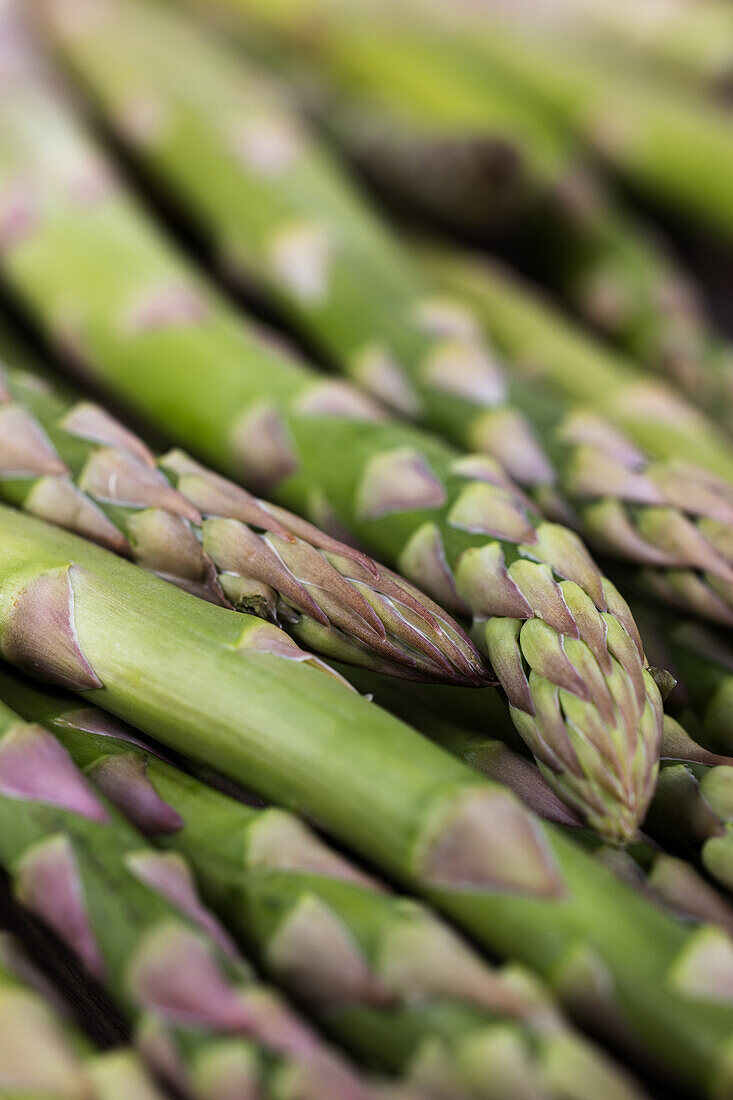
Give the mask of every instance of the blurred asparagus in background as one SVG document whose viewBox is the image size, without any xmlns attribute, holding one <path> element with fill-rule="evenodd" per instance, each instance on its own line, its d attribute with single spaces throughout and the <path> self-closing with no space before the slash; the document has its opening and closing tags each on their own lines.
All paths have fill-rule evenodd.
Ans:
<svg viewBox="0 0 733 1100">
<path fill-rule="evenodd" d="M 467 18 L 473 21 L 485 11 L 514 19 L 520 26 L 526 23 L 540 30 L 543 35 L 555 36 L 559 42 L 568 40 L 577 48 L 600 51 L 600 55 L 622 67 L 624 63 L 650 67 L 663 76 L 675 78 L 684 77 L 695 83 L 726 93 L 730 91 L 733 72 L 733 12 L 726 0 L 620 0 L 554 0 L 549 4 L 536 0 L 457 0 L 452 9 L 456 14 L 464 10 Z"/>
<path fill-rule="evenodd" d="M 733 651 L 728 633 L 691 619 L 684 619 L 647 604 L 642 605 L 637 601 L 635 607 L 652 661 L 663 661 L 676 679 L 676 685 L 667 703 L 695 738 L 714 752 L 733 755 Z"/>
<path fill-rule="evenodd" d="M 102 1053 L 95 1050 L 89 1040 L 73 1023 L 59 993 L 50 985 L 25 952 L 20 942 L 7 932 L 0 931 L 0 1087 L 6 1100 L 25 1100 L 29 1097 L 41 1097 L 45 1100 L 124 1100 L 133 1096 L 137 1100 L 163 1100 L 163 1093 L 149 1077 L 133 1052 L 123 1047 Z"/>
<path fill-rule="evenodd" d="M 366 175 L 381 188 L 403 200 L 409 212 L 416 207 L 465 232 L 497 235 L 517 248 L 531 271 L 551 283 L 572 307 L 652 368 L 673 379 L 714 417 L 730 428 L 733 423 L 733 355 L 730 348 L 712 328 L 692 280 L 647 223 L 620 205 L 592 169 L 583 150 L 533 96 L 512 85 L 490 65 L 470 55 L 452 37 L 427 33 L 424 6 L 404 19 L 371 5 L 370 15 L 325 1 L 259 6 L 255 0 L 218 0 L 250 45 L 263 28 L 280 32 L 266 52 Z"/>
<path fill-rule="evenodd" d="M 0 669 L 0 691 L 24 716 L 52 730 L 88 778 L 155 844 L 189 859 L 203 895 L 232 932 L 272 977 L 307 1005 L 326 1029 L 370 1066 L 395 1073 L 430 1100 L 497 1100 L 522 1096 L 563 1100 L 592 1092 L 603 1100 L 624 1100 L 641 1095 L 636 1086 L 568 1028 L 537 980 L 513 965 L 496 972 L 426 908 L 406 898 L 395 897 L 320 841 L 299 819 L 278 808 L 254 808 L 209 787 L 145 748 L 131 728 L 71 696 L 49 692 L 5 669 Z"/>
<path fill-rule="evenodd" d="M 523 28 L 521 32 L 507 20 L 491 16 L 484 7 L 481 15 L 479 36 L 476 25 L 457 33 L 461 48 L 474 55 L 522 93 L 532 94 L 568 130 L 582 140 L 597 157 L 644 195 L 668 209 L 730 239 L 733 232 L 733 200 L 726 182 L 733 168 L 733 120 L 726 108 L 666 82 L 657 82 L 637 69 L 619 72 L 617 68 L 564 42 L 560 45 Z"/>
<path fill-rule="evenodd" d="M 345 383 L 324 377 L 276 348 L 242 317 L 174 250 L 130 196 L 70 112 L 43 80 L 20 75 L 0 107 L 0 184 L 15 231 L 0 255 L 4 280 L 66 360 L 122 398 L 186 447 L 325 528 L 349 532 L 452 611 L 473 616 L 475 637 L 507 693 L 516 724 L 556 791 L 610 839 L 621 844 L 633 836 L 653 790 L 661 725 L 661 702 L 622 597 L 603 577 L 576 534 L 559 524 L 543 521 L 497 463 L 487 456 L 463 455 L 424 432 L 392 419 Z M 11 215 L 18 196 L 22 207 L 32 193 L 33 216 L 15 221 Z"/>
<path fill-rule="evenodd" d="M 395 10 L 376 4 L 366 14 L 353 4 L 334 4 L 332 0 L 272 0 L 219 0 L 218 5 L 234 16 L 256 22 L 268 31 L 295 38 L 301 46 L 316 46 L 319 58 L 327 54 L 330 62 L 353 64 L 353 53 L 364 58 L 376 36 L 396 38 L 400 26 L 421 49 L 432 51 L 433 60 L 480 74 L 490 68 L 492 81 L 502 81 L 505 97 L 532 104 L 583 144 L 591 153 L 649 199 L 709 229 L 730 236 L 733 231 L 733 202 L 726 184 L 733 162 L 733 122 L 726 108 L 701 95 L 656 79 L 637 68 L 622 69 L 564 39 L 561 43 L 524 21 L 521 27 L 487 3 L 480 6 L 474 20 L 455 19 L 449 9 L 406 4 Z"/>
</svg>

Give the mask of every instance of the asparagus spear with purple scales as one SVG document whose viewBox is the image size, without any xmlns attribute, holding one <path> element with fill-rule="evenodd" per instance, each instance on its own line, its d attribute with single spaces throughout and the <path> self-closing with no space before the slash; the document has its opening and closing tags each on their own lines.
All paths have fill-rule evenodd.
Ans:
<svg viewBox="0 0 733 1100">
<path fill-rule="evenodd" d="M 0 932 L 0 1089 L 5 1100 L 127 1100 L 163 1100 L 163 1094 L 144 1070 L 135 1053 L 125 1048 L 99 1052 L 68 1018 L 68 1010 L 61 997 L 47 982 L 31 961 L 16 938 L 5 932 Z"/>
<path fill-rule="evenodd" d="M 363 698 L 320 665 L 313 667 L 275 627 L 195 598 L 104 549 L 26 515 L 0 505 L 0 651 L 13 664 L 59 686 L 70 687 L 173 748 L 250 787 L 258 796 L 300 809 L 341 842 L 442 909 L 494 955 L 515 958 L 541 973 L 588 1025 L 639 1044 L 669 1070 L 713 1095 L 731 1091 L 727 1044 L 733 1036 L 733 1014 L 726 989 L 733 976 L 733 948 L 727 936 L 709 927 L 685 929 L 626 888 L 558 831 L 534 818 L 505 788 L 495 786 Z"/>
<path fill-rule="evenodd" d="M 564 1100 L 589 1093 L 612 1100 L 639 1095 L 635 1087 L 567 1029 L 536 980 L 512 967 L 496 972 L 425 908 L 408 899 L 395 897 L 328 848 L 295 817 L 282 810 L 254 808 L 206 786 L 144 747 L 131 728 L 71 696 L 48 692 L 4 669 L 0 669 L 0 691 L 27 719 L 41 722 L 55 733 L 90 780 L 158 846 L 183 854 L 190 862 L 205 899 L 277 982 L 299 998 L 335 1038 L 370 1065 L 398 1074 L 436 1100 L 512 1100 L 520 1096 Z"/>
<path fill-rule="evenodd" d="M 332 656 L 396 675 L 471 684 L 486 678 L 479 657 L 462 630 L 429 599 L 358 551 L 332 538 L 277 506 L 261 501 L 174 449 L 156 460 L 143 442 L 96 404 L 54 393 L 48 382 L 24 371 L 4 371 L 0 364 L 0 498 L 109 547 L 202 597 L 276 621 L 311 648 Z"/>
<path fill-rule="evenodd" d="M 274 994 L 254 978 L 215 919 L 198 900 L 190 870 L 181 858 L 174 865 L 146 846 L 140 835 L 97 798 L 54 737 L 41 726 L 26 723 L 5 706 L 0 704 L 0 863 L 11 876 L 17 898 L 56 933 L 91 973 L 101 980 L 134 1022 L 138 1044 L 151 1064 L 184 1094 L 204 1100 L 219 1100 L 229 1086 L 243 1096 L 322 1100 L 327 1096 L 368 1100 L 369 1091 Z"/>
<path fill-rule="evenodd" d="M 83 10 L 93 15 L 80 24 L 69 21 L 77 0 L 53 0 L 49 6 L 67 53 L 113 124 L 139 148 L 143 159 L 209 228 L 220 252 L 247 257 L 249 273 L 347 372 L 388 399 L 395 409 L 412 414 L 467 449 L 491 452 L 549 515 L 577 526 L 600 547 L 639 563 L 655 593 L 696 613 L 733 624 L 733 449 L 726 438 L 663 386 L 649 383 L 621 361 L 576 340 L 530 299 L 509 302 L 510 315 L 480 326 L 488 311 L 479 289 L 470 301 L 471 277 L 438 271 L 430 286 L 298 124 L 289 105 L 262 90 L 262 79 L 182 20 L 136 0 L 122 7 L 114 0 L 84 0 Z M 231 133 L 290 134 L 288 159 L 267 170 L 238 152 Z M 542 325 L 550 330 L 553 373 L 544 369 L 545 388 L 539 387 L 536 358 L 521 372 L 524 351 Z M 519 365 L 506 373 L 482 351 L 482 340 L 495 340 Z M 412 338 L 418 318 L 432 318 L 439 338 L 432 348 Z M 610 405 L 607 415 L 575 410 L 579 392 Z M 160 121 L 141 135 L 128 121 L 142 112 Z M 203 177 L 197 167 L 202 160 L 217 167 L 213 179 Z M 390 353 L 378 360 L 364 351 L 379 345 Z M 620 441 L 615 426 L 620 420 L 633 438 Z M 191 71 L 207 74 L 194 88 L 188 76 Z M 311 245 L 319 236 L 330 243 L 321 253 Z M 298 285 L 309 270 L 315 290 Z M 293 268 L 275 261 L 287 253 Z M 368 358 L 375 373 L 361 369 Z M 255 88 L 244 103 L 244 87 Z M 358 293 L 359 309 L 348 308 Z"/>
<path fill-rule="evenodd" d="M 556 523 L 543 522 L 496 462 L 485 456 L 463 456 L 436 438 L 386 416 L 343 382 L 325 378 L 274 349 L 195 272 L 144 217 L 70 114 L 41 80 L 19 76 L 0 108 L 0 192 L 4 195 L 1 262 L 4 279 L 61 351 L 191 450 L 320 525 L 348 530 L 449 609 L 473 616 L 476 637 L 508 695 L 515 720 L 557 792 L 616 843 L 632 837 L 653 789 L 662 709 L 624 601 L 600 573 L 576 534 Z"/>
</svg>

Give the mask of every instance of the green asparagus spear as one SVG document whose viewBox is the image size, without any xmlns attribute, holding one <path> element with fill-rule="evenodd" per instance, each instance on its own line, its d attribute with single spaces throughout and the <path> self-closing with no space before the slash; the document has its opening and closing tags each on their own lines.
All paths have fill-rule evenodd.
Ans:
<svg viewBox="0 0 733 1100">
<path fill-rule="evenodd" d="M 146 846 L 140 835 L 98 799 L 56 740 L 41 726 L 25 723 L 7 707 L 0 705 L 0 863 L 12 877 L 16 897 L 57 934 L 93 975 L 102 980 L 135 1024 L 137 1042 L 153 1065 L 188 1096 L 217 1100 L 226 1081 L 242 1095 L 304 1100 L 342 1097 L 367 1098 L 369 1091 L 274 994 L 254 979 L 213 916 L 199 901 L 188 866 L 182 858 L 170 862 Z M 48 604 L 37 622 L 51 639 L 53 609 Z"/>
<path fill-rule="evenodd" d="M 156 844 L 188 858 L 206 901 L 276 980 L 304 1002 L 337 1039 L 376 1068 L 397 1073 L 437 1100 L 475 1100 L 529 1096 L 565 1099 L 590 1094 L 613 1098 L 638 1096 L 636 1088 L 568 1030 L 535 980 L 513 967 L 495 972 L 449 929 L 416 902 L 394 896 L 329 849 L 295 817 L 282 810 L 255 808 L 210 788 L 143 747 L 129 727 L 70 696 L 43 691 L 31 682 L 0 668 L 0 691 L 26 719 L 41 722 L 54 732 L 89 779 Z"/>
<path fill-rule="evenodd" d="M 50 986 L 25 953 L 20 943 L 7 932 L 0 932 L 0 1089 L 5 1100 L 121 1100 L 133 1097 L 137 1100 L 163 1100 L 163 1095 L 147 1074 L 133 1052 L 124 1048 L 99 1053 L 67 1017 L 67 1010 L 59 994 Z"/>
<path fill-rule="evenodd" d="M 436 438 L 386 416 L 345 383 L 326 378 L 272 348 L 193 271 L 145 219 L 70 114 L 41 81 L 21 74 L 0 106 L 0 192 L 3 196 L 0 262 L 6 281 L 65 356 L 204 458 L 323 527 L 349 531 L 449 609 L 473 617 L 476 637 L 508 696 L 515 721 L 556 791 L 614 843 L 633 837 L 653 789 L 661 724 L 661 703 L 622 597 L 602 576 L 578 537 L 560 524 L 544 521 L 489 456 L 461 455 Z"/>
<path fill-rule="evenodd" d="M 105 545 L 202 597 L 276 621 L 306 644 L 328 655 L 395 675 L 463 683 L 481 683 L 481 660 L 462 630 L 430 600 L 361 553 L 328 536 L 284 510 L 255 498 L 175 449 L 156 460 L 143 442 L 97 405 L 55 393 L 48 382 L 23 370 L 3 371 L 0 364 L 0 498 Z"/>
<path fill-rule="evenodd" d="M 506 340 L 500 349 L 521 363 L 511 378 L 479 352 L 482 337 L 501 340 L 511 320 L 492 315 L 484 331 L 459 297 L 467 278 L 445 279 L 431 300 L 425 283 L 398 248 L 304 134 L 290 163 L 266 174 L 233 150 L 230 129 L 294 133 L 298 125 L 286 104 L 262 109 L 262 81 L 184 21 L 136 1 L 98 0 L 90 6 L 97 17 L 69 30 L 68 14 L 78 0 L 50 0 L 66 52 L 111 119 L 128 135 L 128 118 L 146 108 L 163 122 L 142 137 L 142 156 L 210 228 L 220 253 L 244 256 L 249 275 L 271 295 L 338 364 L 401 411 L 410 413 L 465 448 L 490 452 L 551 517 L 577 525 L 605 552 L 610 550 L 641 564 L 655 593 L 688 609 L 733 625 L 733 450 L 729 441 L 667 391 L 578 340 L 573 361 L 565 353 L 575 334 L 558 323 L 554 337 L 556 392 L 538 387 L 537 367 L 523 355 L 539 323 L 552 324 L 530 301 L 510 303 L 521 317 L 510 333 L 525 343 L 519 350 Z M 620 406 L 619 421 L 630 407 L 631 441 L 620 440 L 602 415 L 568 406 L 565 393 L 579 390 Z M 302 227 L 293 234 L 291 256 L 300 280 L 307 267 L 319 267 L 322 292 L 302 294 L 272 259 L 290 224 Z M 443 337 L 433 348 L 405 346 L 418 317 L 431 311 Z M 385 386 L 384 361 L 375 374 L 363 372 L 364 349 L 376 343 L 389 350 L 392 382 Z M 253 89 L 229 126 L 223 124 L 227 105 L 243 100 L 242 83 Z M 318 262 L 309 243 L 319 235 L 332 242 Z M 719 477 L 683 465 L 683 459 L 704 463 Z M 188 78 L 191 71 L 206 73 L 205 91 Z M 197 170 L 203 159 L 216 168 L 213 179 Z M 485 294 L 474 293 L 485 317 Z M 587 372 L 584 360 L 592 356 L 595 373 Z M 348 307 L 359 296 L 359 309 Z"/>
<path fill-rule="evenodd" d="M 733 1089 L 727 1053 L 733 1022 L 727 989 L 733 969 L 733 948 L 727 936 L 708 927 L 687 930 L 629 891 L 558 831 L 534 818 L 509 791 L 488 781 L 356 693 L 322 666 L 311 667 L 274 626 L 196 599 L 105 550 L 36 519 L 0 505 L 0 650 L 11 663 L 59 686 L 70 687 L 168 745 L 246 785 L 261 797 L 300 809 L 340 841 L 442 909 L 495 955 L 520 960 L 546 978 L 571 1009 L 608 1035 L 622 1033 L 683 1079 L 719 1096 Z M 0 843 L 14 834 L 3 826 Z"/>
</svg>

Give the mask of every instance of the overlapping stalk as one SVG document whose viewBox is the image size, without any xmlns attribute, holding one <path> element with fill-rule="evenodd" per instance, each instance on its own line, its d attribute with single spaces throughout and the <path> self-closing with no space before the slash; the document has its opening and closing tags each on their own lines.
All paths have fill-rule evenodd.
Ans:
<svg viewBox="0 0 733 1100">
<path fill-rule="evenodd" d="M 66 1016 L 65 1006 L 27 956 L 18 941 L 8 933 L 0 932 L 0 1089 L 5 1100 L 26 1100 L 37 1097 L 49 1100 L 163 1100 L 163 1094 L 147 1074 L 134 1052 L 123 1048 L 99 1053 Z"/>
<path fill-rule="evenodd" d="M 68 695 L 44 692 L 31 682 L 0 669 L 0 691 L 28 720 L 39 721 L 54 732 L 89 779 L 158 846 L 183 854 L 191 864 L 205 899 L 273 977 L 306 1005 L 339 1041 L 373 1066 L 395 1073 L 433 1100 L 508 1100 L 516 1097 L 559 1098 L 589 1095 L 618 1100 L 639 1096 L 636 1087 L 568 1029 L 537 981 L 515 967 L 494 971 L 446 926 L 417 902 L 395 896 L 324 845 L 299 819 L 283 810 L 254 808 L 206 786 L 144 748 L 130 727 Z"/>
<path fill-rule="evenodd" d="M 473 615 L 475 634 L 507 694 L 516 723 L 540 763 L 549 782 L 597 828 L 617 843 L 633 836 L 653 789 L 661 724 L 661 704 L 624 601 L 602 575 L 575 534 L 560 524 L 542 521 L 494 459 L 464 454 L 367 404 L 362 394 L 275 350 L 204 282 L 148 223 L 70 115 L 40 81 L 20 78 L 0 109 L 0 189 L 5 230 L 0 258 L 4 279 L 57 346 L 86 374 L 109 387 L 196 453 L 328 529 L 348 530 L 449 610 Z"/>
<path fill-rule="evenodd" d="M 100 101 L 104 113 L 142 152 L 143 159 L 210 230 L 218 250 L 232 262 L 240 255 L 249 275 L 338 365 L 401 412 L 410 414 L 467 449 L 490 452 L 548 515 L 581 529 L 597 546 L 641 564 L 656 595 L 696 612 L 733 625 L 733 447 L 673 394 L 596 349 L 531 300 L 505 289 L 500 309 L 478 291 L 462 301 L 460 295 L 471 276 L 425 280 L 302 130 L 285 102 L 262 105 L 263 82 L 184 20 L 158 13 L 145 2 L 84 1 L 84 10 L 97 15 L 68 26 L 76 0 L 51 0 L 55 26 L 76 69 Z M 290 136 L 288 159 L 266 171 L 233 144 L 232 133 Z M 492 339 L 516 365 L 511 378 L 483 350 Z M 413 339 L 421 318 L 439 330 L 433 344 Z M 159 121 L 143 133 L 129 124 L 143 112 Z M 603 404 L 604 413 L 568 405 L 579 397 Z M 191 70 L 208 74 L 205 92 L 187 78 Z M 217 168 L 214 182 L 197 171 L 203 159 Z M 537 332 L 543 324 L 552 339 L 547 352 Z M 540 371 L 557 392 L 537 390 Z M 617 423 L 631 436 L 620 438 Z M 308 270 L 313 287 L 302 282 Z"/>
<path fill-rule="evenodd" d="M 176 450 L 156 459 L 142 441 L 96 404 L 54 393 L 49 383 L 32 374 L 0 368 L 0 498 L 121 553 L 199 596 L 276 621 L 313 650 L 395 675 L 472 684 L 486 678 L 480 659 L 460 627 L 425 596 L 362 553 L 330 537 L 286 511 L 254 497 Z"/>
<path fill-rule="evenodd" d="M 40 725 L 26 723 L 4 705 L 0 705 L 0 863 L 12 878 L 17 899 L 54 931 L 92 974 L 102 981 L 135 1024 L 137 1043 L 151 1064 L 187 1096 L 216 1100 L 230 1087 L 235 1095 L 295 1100 L 366 1099 L 372 1094 L 269 989 L 257 982 L 213 917 L 199 901 L 190 870 L 182 859 L 172 863 L 147 846 L 138 833 L 97 798 L 54 737 Z M 47 599 L 36 605 L 36 622 L 69 675 L 69 639 L 54 638 L 53 618 L 64 610 Z M 4 650 L 29 642 L 31 636 L 10 626 L 6 614 L 2 633 Z M 40 581 L 47 597 L 57 580 L 48 574 Z"/>
<path fill-rule="evenodd" d="M 313 58 L 320 90 L 317 100 L 319 118 L 377 186 L 465 231 L 509 234 L 537 275 L 548 281 L 592 324 L 601 328 L 646 365 L 673 379 L 714 418 L 729 427 L 733 422 L 733 352 L 713 330 L 691 280 L 646 223 L 619 204 L 590 169 L 578 147 L 554 119 L 485 64 L 472 57 L 449 37 L 426 33 L 424 4 L 401 20 L 371 4 L 366 23 L 363 10 L 322 0 L 317 5 L 319 34 L 310 33 L 314 12 L 313 1 L 282 5 L 217 2 L 240 23 L 252 7 L 264 26 L 280 32 L 276 60 L 296 85 L 304 55 Z M 281 46 L 292 39 L 299 47 L 292 54 Z M 308 89 L 313 84 L 313 70 L 308 70 Z M 108 70 L 103 81 L 115 81 Z"/>
<path fill-rule="evenodd" d="M 168 745 L 242 783 L 262 797 L 299 808 L 346 845 L 441 908 L 496 956 L 516 958 L 546 977 L 571 1009 L 606 1034 L 623 1034 L 680 1077 L 719 1096 L 732 1089 L 726 1043 L 733 1035 L 733 1015 L 727 990 L 733 987 L 733 950 L 727 935 L 708 926 L 692 930 L 672 921 L 622 885 L 560 833 L 532 816 L 506 789 L 490 783 L 355 692 L 320 665 L 313 667 L 282 645 L 276 627 L 193 598 L 117 556 L 39 520 L 0 506 L 0 646 L 4 658 L 48 681 L 75 689 Z M 51 807 L 48 814 L 64 814 L 64 826 L 77 825 L 77 817 Z M 27 804 L 14 800 L 13 821 Z M 0 837 L 9 844 L 14 832 L 2 827 Z"/>
</svg>

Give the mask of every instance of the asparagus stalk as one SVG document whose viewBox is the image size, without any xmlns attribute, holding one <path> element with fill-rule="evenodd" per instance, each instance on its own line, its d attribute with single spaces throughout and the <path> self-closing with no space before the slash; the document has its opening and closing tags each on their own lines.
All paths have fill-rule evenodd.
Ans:
<svg viewBox="0 0 733 1100">
<path fill-rule="evenodd" d="M 576 534 L 557 523 L 543 522 L 496 462 L 486 456 L 464 456 L 431 436 L 365 406 L 363 395 L 270 348 L 155 232 L 69 114 L 39 80 L 20 78 L 0 108 L 0 190 L 5 196 L 5 247 L 0 258 L 5 279 L 46 333 L 68 357 L 196 453 L 328 529 L 346 529 L 450 610 L 473 616 L 476 637 L 507 694 L 515 721 L 556 791 L 615 843 L 633 837 L 654 785 L 662 706 L 622 598 L 604 579 Z M 29 218 L 13 206 L 13 186 L 22 180 L 21 208 L 33 196 Z"/>
<path fill-rule="evenodd" d="M 26 1100 L 30 1097 L 41 1097 L 45 1100 L 123 1100 L 132 1096 L 137 1100 L 163 1100 L 163 1095 L 147 1074 L 134 1051 L 121 1048 L 102 1053 L 94 1049 L 86 1037 L 67 1017 L 66 1006 L 26 955 L 20 943 L 8 933 L 0 931 L 0 1087 L 6 1100 Z"/>
<path fill-rule="evenodd" d="M 459 296 L 467 278 L 443 278 L 443 298 L 428 299 L 426 287 L 381 227 L 377 226 L 333 168 L 323 167 L 316 147 L 303 135 L 294 161 L 266 174 L 238 156 L 222 118 L 244 84 L 258 89 L 257 78 L 184 21 L 144 4 L 99 0 L 90 6 L 98 17 L 68 26 L 68 15 L 76 0 L 55 0 L 50 7 L 66 50 L 107 114 L 127 134 L 144 101 L 163 123 L 142 137 L 142 156 L 210 228 L 220 253 L 248 256 L 248 275 L 279 302 L 285 297 L 290 315 L 343 369 L 390 401 L 395 410 L 412 414 L 462 447 L 491 453 L 551 517 L 577 525 L 605 552 L 612 551 L 641 564 L 654 593 L 687 609 L 733 625 L 733 556 L 730 549 L 733 526 L 733 447 L 675 396 L 577 340 L 573 364 L 564 355 L 575 334 L 558 323 L 549 355 L 554 351 L 559 393 L 538 391 L 536 366 L 523 355 L 536 336 L 523 317 L 510 331 L 520 348 L 505 340 L 501 348 L 526 368 L 509 379 L 478 353 L 482 329 Z M 292 239 L 331 239 L 332 261 L 322 258 L 320 295 L 290 284 L 272 258 L 289 225 L 311 226 Z M 234 114 L 237 128 L 293 134 L 297 125 L 289 108 L 269 106 L 267 120 L 256 89 Z M 632 440 L 620 440 L 605 418 L 568 407 L 562 382 L 574 396 L 613 398 Z M 411 340 L 415 316 L 437 311 L 459 334 L 428 348 Z M 364 373 L 365 351 L 376 343 L 389 352 L 393 380 L 385 386 L 384 362 L 374 373 Z M 512 321 L 493 313 L 485 336 L 501 341 Z M 311 246 L 302 247 L 297 280 L 315 262 Z M 191 71 L 208 73 L 206 95 L 188 79 Z M 516 298 L 513 315 L 540 311 L 533 303 Z M 213 180 L 197 171 L 202 159 L 217 167 Z M 584 359 L 593 355 L 596 373 L 586 372 Z M 700 462 L 705 468 L 686 468 L 680 459 Z M 484 295 L 473 294 L 485 316 Z M 539 314 L 547 330 L 554 318 Z M 544 449 L 538 445 L 533 428 L 539 428 Z M 347 308 L 359 294 L 360 309 Z"/>
<path fill-rule="evenodd" d="M 139 834 L 100 802 L 52 735 L 41 726 L 25 723 L 8 708 L 0 705 L 0 863 L 12 877 L 17 898 L 52 929 L 93 975 L 102 980 L 135 1023 L 137 1041 L 152 1065 L 186 1095 L 216 1100 L 227 1082 L 237 1095 L 322 1100 L 325 1096 L 366 1098 L 370 1093 L 359 1081 L 273 993 L 256 981 L 217 922 L 199 900 L 185 860 L 168 861 L 146 846 Z"/>
<path fill-rule="evenodd" d="M 481 683 L 481 661 L 462 629 L 426 597 L 358 551 L 330 537 L 286 511 L 258 499 L 174 449 L 156 460 L 144 443 L 101 408 L 85 400 L 63 397 L 44 380 L 21 370 L 5 371 L 0 370 L 0 499 L 101 543 L 202 597 L 279 622 L 299 640 L 325 654 L 391 674 L 461 683 Z"/>
<path fill-rule="evenodd" d="M 87 777 L 157 845 L 182 854 L 190 861 L 203 894 L 234 935 L 252 951 L 265 970 L 302 1001 L 333 1035 L 362 1059 L 419 1087 L 427 1096 L 452 1100 L 518 1096 L 560 1098 L 592 1094 L 617 1099 L 639 1095 L 635 1086 L 567 1028 L 535 979 L 513 967 L 495 972 L 446 926 L 416 902 L 394 896 L 333 852 L 295 817 L 282 810 L 255 808 L 210 788 L 143 747 L 129 727 L 68 695 L 47 692 L 9 672 L 0 669 L 0 691 L 28 720 L 41 721 L 58 737 Z"/>
<path fill-rule="evenodd" d="M 630 1035 L 663 1065 L 700 1088 L 723 1091 L 728 1072 L 724 1041 L 733 1033 L 733 1011 L 726 1003 L 726 976 L 733 961 L 729 938 L 708 927 L 691 931 L 668 918 L 623 886 L 558 831 L 534 818 L 506 789 L 492 784 L 350 689 L 319 665 L 314 668 L 283 644 L 275 627 L 196 599 L 105 550 L 36 519 L 0 506 L 0 649 L 10 662 L 59 686 L 70 687 L 163 742 L 251 788 L 258 796 L 301 809 L 340 841 L 441 908 L 495 955 L 516 958 L 544 976 L 574 1011 L 606 1033 Z M 13 834 L 3 827 L 0 841 Z"/>
</svg>

